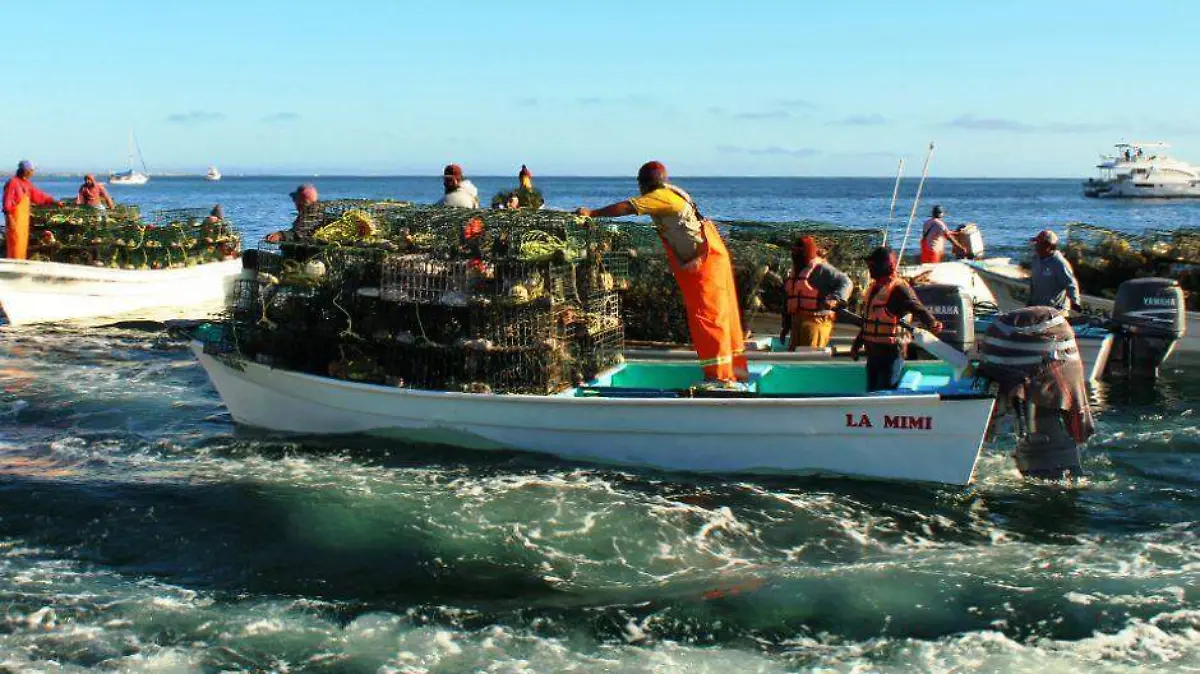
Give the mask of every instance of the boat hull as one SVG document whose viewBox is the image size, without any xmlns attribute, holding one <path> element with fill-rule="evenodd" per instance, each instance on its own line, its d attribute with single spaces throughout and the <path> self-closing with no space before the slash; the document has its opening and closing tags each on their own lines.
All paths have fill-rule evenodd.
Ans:
<svg viewBox="0 0 1200 674">
<path fill-rule="evenodd" d="M 1157 183 L 1149 186 L 1140 186 L 1126 181 L 1084 183 L 1084 196 L 1092 198 L 1111 199 L 1161 199 L 1184 198 L 1200 198 L 1200 182 Z"/>
<path fill-rule="evenodd" d="M 241 260 L 235 259 L 176 269 L 156 270 L 126 270 L 49 262 L 0 259 L 0 308 L 12 325 L 126 315 L 162 307 L 181 308 L 222 303 L 233 281 L 241 272 Z"/>
<path fill-rule="evenodd" d="M 1028 272 L 1007 258 L 968 263 L 990 289 L 1000 310 L 1005 312 L 1024 307 L 1028 292 Z M 1185 314 L 1185 334 L 1176 344 L 1174 354 L 1188 354 L 1190 358 L 1200 354 L 1200 312 L 1188 311 Z M 1084 312 L 1102 318 L 1110 318 L 1114 307 L 1114 300 L 1083 294 L 1080 299 Z"/>
<path fill-rule="evenodd" d="M 564 459 L 683 472 L 792 475 L 831 474 L 878 479 L 933 482 L 962 485 L 970 483 L 994 403 L 988 396 L 945 397 L 927 394 L 792 399 L 622 398 L 472 394 L 410 390 L 318 377 L 204 353 L 202 344 L 194 343 L 193 348 L 236 423 L 286 433 L 315 434 L 363 433 L 484 450 L 519 450 L 550 454 Z"/>
</svg>

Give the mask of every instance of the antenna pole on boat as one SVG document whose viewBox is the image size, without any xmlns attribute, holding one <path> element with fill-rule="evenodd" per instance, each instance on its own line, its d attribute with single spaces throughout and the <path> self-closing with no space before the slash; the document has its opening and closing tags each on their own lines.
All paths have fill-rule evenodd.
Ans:
<svg viewBox="0 0 1200 674">
<path fill-rule="evenodd" d="M 934 142 L 930 142 L 923 169 L 908 221 L 906 226 L 904 238 L 901 247 L 897 256 L 898 260 L 902 259 L 906 248 L 912 226 L 923 190 L 923 186 L 926 180 L 931 159 L 934 152 L 935 145 Z"/>
<path fill-rule="evenodd" d="M 904 158 L 900 158 L 893 193 L 890 204 L 888 218 L 884 232 L 882 245 L 886 246 L 892 223 L 894 219 L 896 203 L 898 196 L 898 192 L 900 187 L 904 164 Z"/>
</svg>

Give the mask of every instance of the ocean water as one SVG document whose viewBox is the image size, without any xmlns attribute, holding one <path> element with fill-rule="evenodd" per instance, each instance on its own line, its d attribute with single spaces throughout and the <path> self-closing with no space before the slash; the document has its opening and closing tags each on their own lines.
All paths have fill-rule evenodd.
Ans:
<svg viewBox="0 0 1200 674">
<path fill-rule="evenodd" d="M 1085 449 L 1086 480 L 1076 485 L 1023 481 L 1015 472 L 1004 437 L 989 445 L 970 489 L 830 479 L 703 478 L 576 465 L 519 453 L 478 453 L 360 438 L 286 439 L 235 427 L 182 340 L 159 330 L 114 326 L 3 329 L 0 342 L 0 672 L 262 672 L 1117 672 L 1200 671 L 1200 377 L 1171 368 L 1158 383 L 1113 383 L 1096 390 L 1099 432 Z M 1188 204 L 1110 204 L 1082 200 L 1068 181 L 944 181 L 926 187 L 951 210 L 1019 243 L 1026 230 L 1076 219 L 1127 227 L 1184 225 L 1197 212 Z M 879 223 L 891 181 L 681 180 L 714 216 Z M 144 188 L 114 188 L 114 195 L 153 208 L 220 203 L 254 235 L 285 225 L 294 178 L 222 181 L 155 180 Z M 317 179 L 325 195 L 432 199 L 435 179 Z M 603 203 L 627 194 L 627 180 L 549 178 L 540 182 L 555 207 Z M 72 184 L 46 180 L 42 185 L 61 194 Z"/>
</svg>

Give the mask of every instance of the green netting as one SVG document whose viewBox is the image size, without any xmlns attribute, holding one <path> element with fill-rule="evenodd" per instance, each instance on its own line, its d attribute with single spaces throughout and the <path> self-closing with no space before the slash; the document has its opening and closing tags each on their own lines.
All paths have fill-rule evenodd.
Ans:
<svg viewBox="0 0 1200 674">
<path fill-rule="evenodd" d="M 1143 277 L 1178 278 L 1184 289 L 1188 308 L 1195 311 L 1200 306 L 1200 230 L 1192 228 L 1173 231 L 1148 230 L 1142 235 L 1118 231 L 1084 223 L 1069 223 L 1062 252 L 1071 264 L 1083 291 L 1088 294 L 1114 298 L 1120 285 L 1131 279 Z"/>
<path fill-rule="evenodd" d="M 731 253 L 744 326 L 748 329 L 754 319 L 782 312 L 785 304 L 783 281 L 790 272 L 792 246 L 801 236 L 812 235 L 830 263 L 849 274 L 860 286 L 866 275 L 865 256 L 882 242 L 883 230 L 860 230 L 840 228 L 817 221 L 766 223 L 739 221 L 716 223 Z M 615 260 L 613 275 L 622 291 L 626 338 L 642 341 L 685 343 L 691 341 L 682 299 L 666 262 L 660 240 L 653 226 L 641 223 L 599 223 L 591 231 L 598 249 Z"/>
<path fill-rule="evenodd" d="M 118 207 L 107 211 L 70 206 L 34 209 L 31 218 L 31 238 L 28 256 L 30 260 L 134 269 L 162 269 L 188 266 L 234 258 L 240 255 L 240 235 L 228 220 L 209 217 L 209 209 L 190 209 L 153 212 L 149 221 L 142 221 L 137 207 Z"/>
</svg>

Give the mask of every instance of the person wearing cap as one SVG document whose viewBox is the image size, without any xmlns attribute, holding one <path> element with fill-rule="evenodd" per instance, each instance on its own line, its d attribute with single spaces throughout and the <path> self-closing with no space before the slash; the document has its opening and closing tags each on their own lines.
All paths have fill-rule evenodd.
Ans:
<svg viewBox="0 0 1200 674">
<path fill-rule="evenodd" d="M 619 217 L 633 215 L 649 215 L 663 244 L 668 263 L 682 293 L 692 342 L 700 360 L 707 386 L 714 388 L 739 388 L 748 377 L 744 339 L 730 253 L 712 222 L 703 218 L 690 195 L 668 181 L 667 169 L 661 162 L 651 161 L 641 166 L 637 177 L 640 196 L 597 209 L 579 208 L 574 212 L 585 217 Z"/>
<path fill-rule="evenodd" d="M 269 243 L 277 243 L 287 240 L 296 240 L 310 237 L 316 225 L 316 219 L 312 217 L 313 211 L 318 201 L 318 190 L 313 184 L 302 184 L 289 194 L 297 211 L 297 215 L 290 230 L 278 231 L 267 235 L 264 240 Z"/>
<path fill-rule="evenodd" d="M 923 223 L 923 232 L 921 240 L 921 249 L 920 260 L 922 264 L 933 263 L 940 263 L 943 259 L 944 245 L 947 240 L 961 257 L 968 257 L 968 250 L 958 241 L 956 233 L 950 230 L 943 219 L 946 215 L 945 209 L 939 205 L 935 205 L 932 210 L 931 217 Z"/>
<path fill-rule="evenodd" d="M 791 335 L 788 345 L 789 352 L 799 347 L 812 347 L 823 348 L 828 346 L 834 325 L 836 308 L 849 300 L 853 285 L 849 277 L 820 257 L 820 251 L 812 236 L 804 236 L 797 241 L 791 252 L 793 264 L 791 275 L 784 281 L 784 292 L 786 299 L 786 309 L 783 313 L 780 340 L 784 342 Z"/>
<path fill-rule="evenodd" d="M 462 208 L 479 208 L 478 190 L 471 182 L 463 177 L 463 169 L 457 164 L 449 164 L 444 169 L 443 178 L 444 195 L 437 205 Z"/>
<path fill-rule="evenodd" d="M 103 184 L 96 182 L 95 178 L 93 174 L 85 175 L 83 184 L 80 186 L 76 200 L 76 204 L 102 211 L 114 207 L 114 203 Z"/>
<path fill-rule="evenodd" d="M 3 208 L 6 226 L 6 257 L 13 259 L 27 259 L 31 207 L 57 204 L 62 206 L 62 202 L 34 186 L 30 180 L 37 170 L 34 164 L 27 160 L 22 160 L 18 165 L 15 175 L 5 183 L 3 193 Z"/>
<path fill-rule="evenodd" d="M 221 204 L 217 204 L 210 210 L 210 215 L 205 218 L 204 224 L 214 225 L 215 224 L 220 224 L 225 219 L 223 208 Z"/>
<path fill-rule="evenodd" d="M 868 391 L 892 390 L 898 386 L 905 365 L 904 356 L 910 336 L 900 323 L 912 315 L 928 329 L 935 333 L 941 332 L 943 326 L 918 298 L 910 285 L 897 274 L 898 256 L 888 248 L 882 247 L 873 251 L 867 258 L 868 270 L 873 282 L 865 295 L 865 313 L 862 327 L 851 348 L 851 355 L 856 361 L 865 348 L 867 384 Z"/>
<path fill-rule="evenodd" d="M 1031 239 L 1035 252 L 1030 275 L 1029 298 L 1026 306 L 1048 306 L 1063 311 L 1069 309 L 1077 312 L 1081 310 L 1079 285 L 1071 265 L 1057 248 L 1059 239 L 1056 233 L 1050 230 L 1044 230 Z"/>
</svg>

